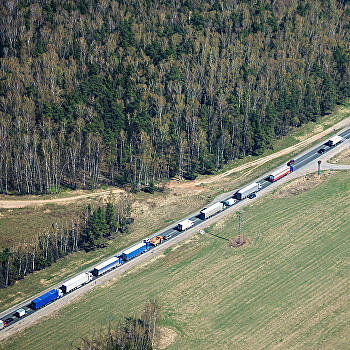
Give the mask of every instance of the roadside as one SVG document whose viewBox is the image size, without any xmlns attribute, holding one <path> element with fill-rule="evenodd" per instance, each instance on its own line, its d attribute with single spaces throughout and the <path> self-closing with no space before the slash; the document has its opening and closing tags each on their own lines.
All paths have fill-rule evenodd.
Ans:
<svg viewBox="0 0 350 350">
<path fill-rule="evenodd" d="M 164 243 L 155 249 L 144 254 L 115 270 L 105 275 L 93 283 L 88 284 L 80 288 L 72 293 L 39 311 L 35 313 L 31 316 L 22 320 L 14 325 L 9 327 L 5 332 L 0 332 L 0 340 L 4 340 L 21 331 L 41 319 L 47 317 L 69 303 L 92 289 L 105 283 L 110 280 L 115 279 L 122 274 L 140 264 L 144 264 L 150 260 L 156 259 L 163 254 L 166 249 L 188 239 L 194 234 L 203 229 L 231 215 L 240 209 L 253 204 L 257 200 L 264 195 L 287 183 L 311 173 L 315 172 L 315 164 L 309 164 L 301 169 L 274 183 L 263 191 L 258 193 L 256 198 L 248 201 L 244 201 L 235 206 L 228 209 L 219 216 L 215 216 L 209 219 L 192 229 L 190 229 L 172 240 Z M 350 146 L 350 140 L 348 140 L 341 145 L 328 152 L 322 156 L 322 161 L 325 162 L 336 154 Z"/>
</svg>

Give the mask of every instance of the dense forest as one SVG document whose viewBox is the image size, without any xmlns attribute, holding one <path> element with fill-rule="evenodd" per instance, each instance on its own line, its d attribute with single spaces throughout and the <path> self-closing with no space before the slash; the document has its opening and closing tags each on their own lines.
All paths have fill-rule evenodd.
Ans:
<svg viewBox="0 0 350 350">
<path fill-rule="evenodd" d="M 90 188 L 103 184 L 123 185 L 130 184 L 136 189 L 169 177 L 192 178 L 198 173 L 211 173 L 233 159 L 259 153 L 272 146 L 273 140 L 308 121 L 314 121 L 350 95 L 349 45 L 350 41 L 350 1 L 324 0 L 153 0 L 3 0 L 0 5 L 0 158 L 0 191 L 4 193 L 40 193 L 59 192 L 60 186 Z"/>
<path fill-rule="evenodd" d="M 9 248 L 7 247 L 0 251 L 0 288 L 5 288 L 15 283 L 15 281 L 22 279 L 27 275 L 45 268 L 54 264 L 57 260 L 61 259 L 70 254 L 82 250 L 88 251 L 99 248 L 105 247 L 110 239 L 114 238 L 119 234 L 124 234 L 128 232 L 128 226 L 134 221 L 130 216 L 130 203 L 127 197 L 119 200 L 116 204 L 108 203 L 104 206 L 98 206 L 94 209 L 89 205 L 81 214 L 71 218 L 66 222 L 56 222 L 50 227 L 34 236 L 30 242 L 24 242 L 15 247 Z"/>
</svg>

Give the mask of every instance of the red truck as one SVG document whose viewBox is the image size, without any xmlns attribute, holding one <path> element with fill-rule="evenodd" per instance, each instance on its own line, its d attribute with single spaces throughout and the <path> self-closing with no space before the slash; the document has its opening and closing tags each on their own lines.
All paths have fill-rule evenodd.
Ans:
<svg viewBox="0 0 350 350">
<path fill-rule="evenodd" d="M 293 172 L 293 168 L 292 166 L 288 166 L 288 167 L 281 168 L 273 172 L 269 175 L 269 181 L 274 182 L 292 172 Z"/>
</svg>

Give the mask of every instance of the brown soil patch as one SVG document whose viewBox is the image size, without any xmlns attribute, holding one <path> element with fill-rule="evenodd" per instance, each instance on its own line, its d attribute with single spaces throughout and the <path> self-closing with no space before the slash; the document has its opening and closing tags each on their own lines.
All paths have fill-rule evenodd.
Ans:
<svg viewBox="0 0 350 350">
<path fill-rule="evenodd" d="M 318 174 L 308 174 L 297 179 L 283 186 L 283 187 L 276 191 L 273 197 L 276 198 L 286 198 L 298 195 L 316 186 L 322 182 L 327 178 L 335 172 L 330 171 L 323 173 L 319 176 Z"/>
<path fill-rule="evenodd" d="M 158 330 L 158 337 L 156 347 L 156 349 L 161 349 L 159 350 L 165 349 L 175 341 L 177 334 L 175 330 L 165 327 L 160 327 Z"/>
<path fill-rule="evenodd" d="M 247 243 L 248 242 L 246 238 L 242 237 L 241 238 L 240 240 L 236 239 L 231 240 L 229 243 L 229 247 L 232 248 L 237 248 L 241 247 Z"/>
</svg>

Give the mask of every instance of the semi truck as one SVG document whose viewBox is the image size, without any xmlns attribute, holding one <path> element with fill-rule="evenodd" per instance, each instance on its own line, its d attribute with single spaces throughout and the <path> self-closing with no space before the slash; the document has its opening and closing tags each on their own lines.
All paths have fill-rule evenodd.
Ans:
<svg viewBox="0 0 350 350">
<path fill-rule="evenodd" d="M 61 289 L 64 294 L 68 293 L 75 289 L 76 289 L 85 284 L 91 281 L 93 276 L 91 276 L 93 275 L 89 272 L 85 273 L 82 273 L 75 277 L 63 283 L 63 284 L 60 289 Z"/>
<path fill-rule="evenodd" d="M 227 206 L 231 206 L 233 205 L 238 201 L 234 198 L 230 198 L 224 201 L 223 202 L 224 205 Z"/>
<path fill-rule="evenodd" d="M 180 231 L 184 231 L 188 229 L 193 226 L 194 222 L 188 219 L 187 219 L 185 220 L 184 220 L 177 225 L 177 229 Z"/>
<path fill-rule="evenodd" d="M 127 261 L 133 258 L 146 251 L 150 248 L 150 242 L 146 240 L 124 251 L 121 255 L 122 259 L 125 261 Z"/>
<path fill-rule="evenodd" d="M 49 303 L 54 300 L 57 299 L 63 295 L 62 291 L 58 289 L 52 289 L 52 290 L 42 295 L 35 299 L 31 302 L 30 307 L 34 310 L 40 309 L 41 308 Z M 19 311 L 18 309 L 17 313 Z"/>
<path fill-rule="evenodd" d="M 150 244 L 154 246 L 157 246 L 162 243 L 163 239 L 163 237 L 161 236 L 156 236 L 150 240 Z"/>
<path fill-rule="evenodd" d="M 199 215 L 200 219 L 206 219 L 210 217 L 223 210 L 223 203 L 221 202 L 219 202 L 201 210 Z"/>
<path fill-rule="evenodd" d="M 121 264 L 121 260 L 119 256 L 114 256 L 106 261 L 94 267 L 93 271 L 92 269 L 92 274 L 97 277 L 107 272 L 112 269 L 113 269 Z"/>
<path fill-rule="evenodd" d="M 0 321 L 0 329 L 4 329 L 2 328 L 6 327 L 6 322 L 1 320 Z"/>
<path fill-rule="evenodd" d="M 261 184 L 256 182 L 253 183 L 244 187 L 236 192 L 235 197 L 236 199 L 241 200 L 249 196 L 249 195 L 258 191 L 261 189 Z"/>
<path fill-rule="evenodd" d="M 328 140 L 326 144 L 331 147 L 335 146 L 344 141 L 344 138 L 338 135 L 336 135 L 334 136 Z"/>
<path fill-rule="evenodd" d="M 269 181 L 274 182 L 292 172 L 293 172 L 293 168 L 292 166 L 288 166 L 279 169 L 271 173 L 268 178 L 269 178 Z"/>
</svg>

